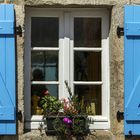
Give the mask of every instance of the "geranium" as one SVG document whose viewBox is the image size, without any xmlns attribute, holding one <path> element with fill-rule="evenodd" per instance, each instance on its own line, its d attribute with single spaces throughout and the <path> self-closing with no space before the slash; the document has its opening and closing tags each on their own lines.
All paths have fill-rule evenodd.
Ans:
<svg viewBox="0 0 140 140">
<path fill-rule="evenodd" d="M 64 115 L 68 115 L 69 116 L 78 114 L 78 110 L 77 110 L 75 105 L 73 101 L 68 98 L 63 98 L 65 99 L 61 100 L 62 105 L 63 109 L 63 111 Z"/>
<path fill-rule="evenodd" d="M 64 119 L 63 117 L 63 122 L 70 125 L 71 123 L 72 125 L 72 120 L 66 117 Z"/>
</svg>

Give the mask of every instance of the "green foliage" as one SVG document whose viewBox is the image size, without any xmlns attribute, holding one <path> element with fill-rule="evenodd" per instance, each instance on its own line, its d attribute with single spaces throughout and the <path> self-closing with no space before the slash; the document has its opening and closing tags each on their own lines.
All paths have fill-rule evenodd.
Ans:
<svg viewBox="0 0 140 140">
<path fill-rule="evenodd" d="M 62 119 L 63 118 L 56 117 L 56 118 L 53 122 L 54 128 L 57 133 L 61 135 L 64 134 L 64 135 L 68 135 L 69 134 L 69 130 L 66 124 L 65 125 Z"/>
<path fill-rule="evenodd" d="M 62 105 L 60 101 L 55 97 L 50 95 L 47 95 L 42 98 L 40 103 L 42 108 L 44 110 L 44 114 L 46 115 L 53 114 L 59 113 L 58 112 L 62 107 Z"/>
<path fill-rule="evenodd" d="M 81 134 L 82 136 L 85 132 L 86 122 L 86 117 L 74 117 L 73 120 L 72 133 L 75 135 Z"/>
<path fill-rule="evenodd" d="M 68 117 L 72 120 L 72 124 L 68 124 L 64 122 L 62 117 L 56 116 L 56 119 L 53 120 L 53 124 L 54 128 L 58 135 L 66 135 L 68 136 L 73 135 L 75 136 L 81 134 L 79 135 L 84 135 L 86 132 L 86 117 L 84 116 L 78 116 Z"/>
</svg>

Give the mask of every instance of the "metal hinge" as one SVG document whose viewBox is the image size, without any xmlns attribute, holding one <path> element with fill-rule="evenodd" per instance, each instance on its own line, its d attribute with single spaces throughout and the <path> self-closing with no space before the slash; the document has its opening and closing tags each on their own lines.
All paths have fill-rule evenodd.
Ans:
<svg viewBox="0 0 140 140">
<path fill-rule="evenodd" d="M 17 113 L 17 118 L 21 123 L 23 118 L 22 112 L 20 109 Z"/>
<path fill-rule="evenodd" d="M 21 25 L 20 25 L 16 27 L 16 35 L 20 35 L 18 36 L 22 37 L 22 29 Z"/>
<path fill-rule="evenodd" d="M 122 37 L 124 34 L 124 28 L 123 27 L 119 27 L 118 25 L 117 30 L 117 35 L 119 39 L 121 35 Z"/>
<path fill-rule="evenodd" d="M 117 114 L 117 118 L 118 122 L 119 122 L 124 119 L 124 112 L 122 112 L 118 111 Z"/>
</svg>

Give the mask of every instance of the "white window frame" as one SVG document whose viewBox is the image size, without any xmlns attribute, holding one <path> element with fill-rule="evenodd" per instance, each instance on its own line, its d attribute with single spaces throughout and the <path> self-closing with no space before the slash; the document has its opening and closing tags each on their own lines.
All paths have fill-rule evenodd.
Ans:
<svg viewBox="0 0 140 140">
<path fill-rule="evenodd" d="M 93 52 L 101 52 L 102 56 L 101 60 L 102 66 L 102 81 L 88 82 L 81 82 L 81 84 L 100 85 L 102 86 L 102 115 L 90 116 L 88 117 L 94 122 L 89 125 L 90 130 L 91 129 L 109 129 L 110 127 L 110 105 L 109 107 L 110 101 L 110 79 L 109 72 L 110 74 L 109 59 L 109 13 L 107 9 L 103 8 L 96 8 L 92 9 L 88 8 L 78 8 L 80 9 L 70 8 L 65 9 L 63 8 L 59 9 L 55 8 L 46 9 L 44 8 L 40 9 L 30 8 L 26 10 L 25 31 L 25 65 L 24 69 L 25 75 L 25 126 L 26 129 L 38 129 L 39 125 L 42 121 L 42 117 L 41 115 L 37 115 L 31 116 L 31 102 L 30 104 L 31 98 L 30 94 L 31 95 L 30 91 L 31 87 L 30 75 L 31 65 L 31 45 L 30 47 L 31 41 L 31 17 L 59 17 L 60 21 L 59 28 L 60 33 L 59 34 L 59 46 L 61 46 L 61 50 L 60 48 L 53 48 L 55 50 L 59 51 L 59 56 L 62 61 L 59 61 L 59 67 L 62 67 L 61 71 L 61 73 L 59 69 L 59 80 L 58 82 L 52 81 L 54 82 L 42 82 L 42 84 L 50 84 L 54 83 L 59 85 L 59 93 L 63 93 L 59 95 L 60 100 L 63 97 L 67 97 L 68 93 L 65 87 L 64 82 L 65 80 L 69 81 L 70 85 L 73 91 L 73 60 L 71 61 L 65 58 L 69 58 L 69 54 L 73 59 L 73 49 L 82 51 L 83 50 L 89 50 Z M 74 17 L 92 17 L 101 18 L 102 44 L 101 42 L 102 47 L 100 48 L 73 48 L 73 21 Z M 32 49 L 37 50 L 52 50 L 52 48 L 36 48 L 38 47 Z M 78 82 L 74 82 L 74 84 L 78 84 Z M 64 67 L 64 64 L 68 65 Z M 35 84 L 39 83 L 41 82 L 35 82 L 37 83 Z"/>
</svg>

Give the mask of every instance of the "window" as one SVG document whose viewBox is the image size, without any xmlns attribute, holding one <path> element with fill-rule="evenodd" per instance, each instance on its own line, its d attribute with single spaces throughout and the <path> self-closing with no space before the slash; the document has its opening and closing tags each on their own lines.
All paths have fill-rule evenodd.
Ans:
<svg viewBox="0 0 140 140">
<path fill-rule="evenodd" d="M 45 91 L 46 91 L 60 99 L 68 96 L 68 93 L 65 87 L 64 81 L 67 80 L 72 89 L 73 93 L 78 95 L 80 98 L 84 97 L 86 110 L 88 112 L 89 116 L 95 123 L 89 125 L 91 129 L 108 129 L 109 127 L 109 68 L 109 46 L 108 42 L 109 22 L 109 15 L 107 9 L 48 9 L 50 10 L 42 9 L 34 9 L 30 8 L 29 10 L 27 9 L 25 40 L 25 115 L 26 127 L 29 128 L 37 129 L 42 117 L 42 113 L 38 103 L 41 97 L 44 96 Z"/>
</svg>

